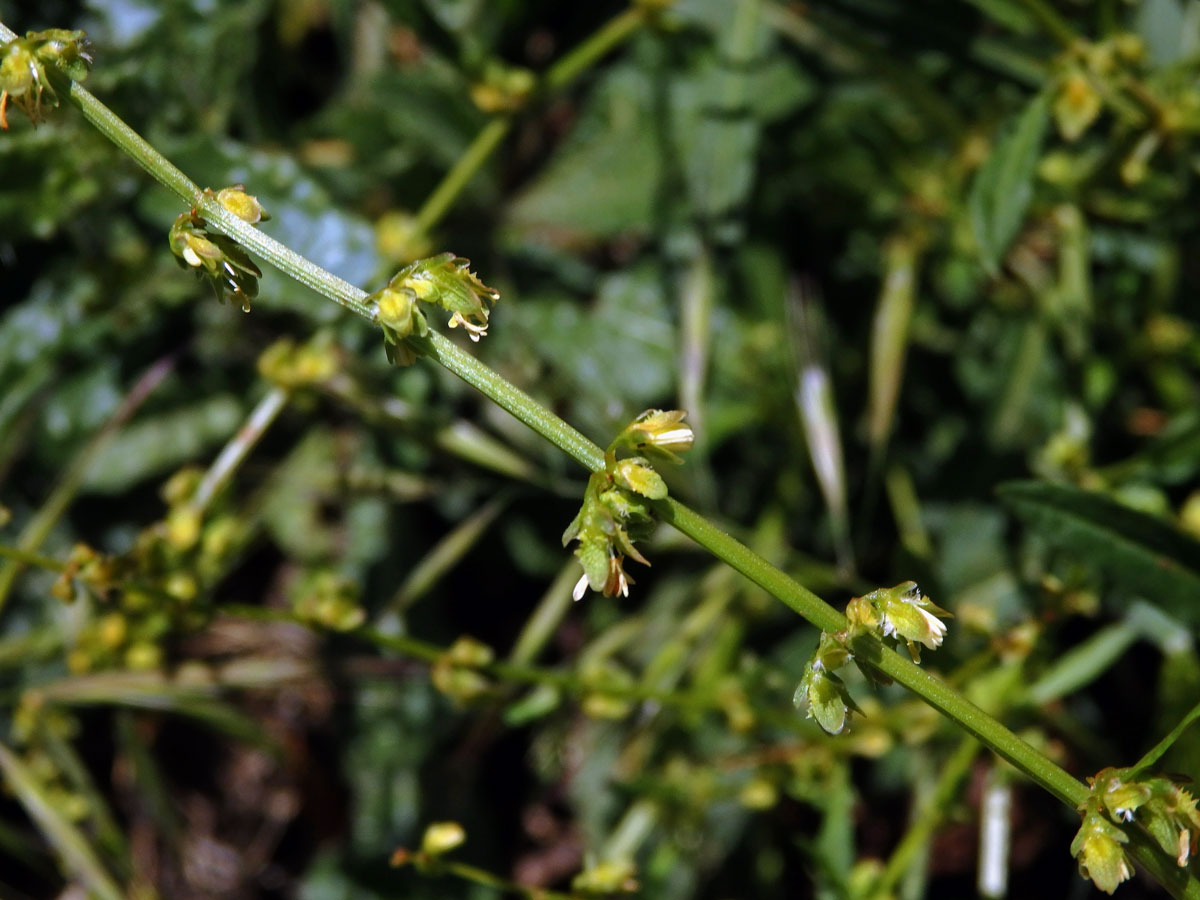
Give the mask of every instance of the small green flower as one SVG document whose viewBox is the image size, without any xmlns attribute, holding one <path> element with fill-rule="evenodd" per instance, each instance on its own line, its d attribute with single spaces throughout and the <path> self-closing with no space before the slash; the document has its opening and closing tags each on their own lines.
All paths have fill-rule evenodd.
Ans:
<svg viewBox="0 0 1200 900">
<path fill-rule="evenodd" d="M 1138 811 L 1139 820 L 1164 851 L 1174 855 L 1178 866 L 1186 866 L 1200 836 L 1200 813 L 1197 809 L 1197 800 L 1186 789 L 1167 778 L 1159 776 L 1148 779 L 1145 783 L 1149 796 L 1145 803 Z"/>
<path fill-rule="evenodd" d="M 223 302 L 227 295 L 238 301 L 244 311 L 249 312 L 252 300 L 258 296 L 258 279 L 262 274 L 241 245 L 225 235 L 209 230 L 207 222 L 194 209 L 178 216 L 169 232 L 169 245 L 179 265 L 207 276 L 219 301 Z"/>
<path fill-rule="evenodd" d="M 58 107 L 58 93 L 52 81 L 59 80 L 58 89 L 67 89 L 63 79 L 85 80 L 93 59 L 85 32 L 60 29 L 49 29 L 38 32 L 27 32 L 25 38 L 16 38 L 0 45 L 0 128 L 8 129 L 6 110 L 9 99 L 36 124 L 41 120 L 44 106 Z"/>
<path fill-rule="evenodd" d="M 608 596 L 626 595 L 633 581 L 623 569 L 626 556 L 646 565 L 650 564 L 635 546 L 635 541 L 647 536 L 655 520 L 649 501 L 664 500 L 668 495 L 667 484 L 644 457 L 617 458 L 617 451 L 633 449 L 658 452 L 675 461 L 680 461 L 674 452 L 686 450 L 692 444 L 692 429 L 682 422 L 685 412 L 647 410 L 621 431 L 605 452 L 605 470 L 593 473 L 589 480 L 582 507 L 563 535 L 564 546 L 577 538 L 579 545 L 575 552 L 585 570 L 572 593 L 579 600 L 589 587 Z"/>
<path fill-rule="evenodd" d="M 422 838 L 421 852 L 431 857 L 440 856 L 462 845 L 466 839 L 465 829 L 458 822 L 438 822 L 428 826 Z"/>
<path fill-rule="evenodd" d="M 220 189 L 215 196 L 217 201 L 227 210 L 249 224 L 257 224 L 262 221 L 266 221 L 271 218 L 256 197 L 246 193 L 242 184 Z"/>
<path fill-rule="evenodd" d="M 390 363 L 408 366 L 417 358 L 417 353 L 405 340 L 412 335 L 420 337 L 428 333 L 427 322 L 418 305 L 418 301 L 433 303 L 441 306 L 452 314 L 449 323 L 451 329 L 462 325 L 474 342 L 487 334 L 489 310 L 485 302 L 494 303 L 499 297 L 499 292 L 483 283 L 469 268 L 470 262 L 451 253 L 444 253 L 437 256 L 413 262 L 396 273 L 384 288 L 366 298 L 376 309 L 376 319 L 384 329 L 385 349 Z"/>
<path fill-rule="evenodd" d="M 410 335 L 425 336 L 429 331 L 426 317 L 417 304 L 417 295 L 409 288 L 394 288 L 389 286 L 368 297 L 368 303 L 373 303 L 376 311 L 376 318 L 383 330 L 385 342 L 385 352 L 390 363 L 406 367 L 416 361 L 417 355 L 406 340 Z"/>
<path fill-rule="evenodd" d="M 851 711 L 862 713 L 850 695 L 847 686 L 833 671 L 846 665 L 852 656 L 838 637 L 822 632 L 818 646 L 807 666 L 793 698 L 794 706 L 808 705 L 808 717 L 815 719 L 822 729 L 832 735 L 840 734 L 845 727 L 847 715 Z"/>
<path fill-rule="evenodd" d="M 868 602 L 877 616 L 882 636 L 903 639 L 914 661 L 920 662 L 920 652 L 917 644 L 922 644 L 930 649 L 935 649 L 941 645 L 948 628 L 941 618 L 953 617 L 951 613 L 937 606 L 923 596 L 915 582 L 907 581 L 891 588 L 875 590 L 857 599 Z"/>
<path fill-rule="evenodd" d="M 694 431 L 683 420 L 687 413 L 682 410 L 666 410 L 651 409 L 643 412 L 620 433 L 612 448 L 627 447 L 637 452 L 654 452 L 675 463 L 682 463 L 682 459 L 678 454 L 690 450 L 694 442 Z"/>
<path fill-rule="evenodd" d="M 485 285 L 469 268 L 471 260 L 444 253 L 437 256 L 415 262 L 401 269 L 388 283 L 392 290 L 410 289 L 421 301 L 436 303 L 452 314 L 449 324 L 451 328 L 462 326 L 467 330 L 472 341 L 477 341 L 487 334 L 489 310 L 485 302 L 494 304 L 499 297 L 498 291 Z"/>
<path fill-rule="evenodd" d="M 612 474 L 614 482 L 625 489 L 654 500 L 663 499 L 668 495 L 667 487 L 661 476 L 642 459 L 633 458 L 617 461 Z"/>
<path fill-rule="evenodd" d="M 1092 880 L 1100 890 L 1112 894 L 1121 883 L 1131 877 L 1132 871 L 1122 847 L 1129 839 L 1120 828 L 1106 819 L 1098 808 L 1094 807 L 1085 812 L 1082 824 L 1070 846 L 1071 854 L 1077 858 L 1081 875 Z"/>
</svg>

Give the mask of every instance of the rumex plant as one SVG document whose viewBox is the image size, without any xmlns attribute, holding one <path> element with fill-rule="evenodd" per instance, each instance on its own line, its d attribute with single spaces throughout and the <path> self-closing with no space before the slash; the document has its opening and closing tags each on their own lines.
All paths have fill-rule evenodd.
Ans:
<svg viewBox="0 0 1200 900">
<path fill-rule="evenodd" d="M 1196 672 L 1196 589 L 1195 318 L 1169 308 L 1182 288 L 1197 99 L 1187 47 L 1171 47 L 1169 12 L 1062 11 L 1040 0 L 930 10 L 646 0 L 622 7 L 571 48 L 530 19 L 431 1 L 403 11 L 365 3 L 345 20 L 313 8 L 222 7 L 196 34 L 222 57 L 185 42 L 171 12 L 119 30 L 117 6 L 98 2 L 101 102 L 78 85 L 93 60 L 82 31 L 3 34 L 0 97 L 40 127 L 12 123 L 0 151 L 31 186 L 0 212 L 24 255 L 36 236 L 90 234 L 95 271 L 53 264 L 1 323 L 0 467 L 35 473 L 11 498 L 13 537 L 1 543 L 0 609 L 14 625 L 0 645 L 14 700 L 0 768 L 14 797 L 66 877 L 100 897 L 247 890 L 259 870 L 295 890 L 443 896 L 447 889 L 533 896 L 716 896 L 750 872 L 758 895 L 795 896 L 797 859 L 822 897 L 916 896 L 939 887 L 922 862 L 978 772 L 999 802 L 981 811 L 980 892 L 1002 897 L 1004 804 L 1037 810 L 1039 788 L 1065 805 L 1047 854 L 1112 893 L 1140 867 L 1178 897 L 1200 894 L 1187 869 L 1200 828 L 1186 781 L 1150 770 L 1168 750 L 1187 767 Z M 1148 640 L 1163 659 L 1154 727 L 1113 702 L 1131 644 Z M 912 825 L 886 846 L 854 832 L 852 810 L 884 823 L 889 770 L 914 784 Z M 289 124 L 246 42 L 303 64 L 309 97 Z M 194 777 L 173 770 L 171 733 L 217 735 L 229 758 Z M 89 126 L 177 195 L 169 214 L 138 197 Z M 281 835 L 319 819 L 320 784 L 334 776 L 349 824 L 298 843 Z M 475 406 L 440 370 L 451 372 L 585 467 L 586 484 L 490 406 Z M 175 261 L 254 317 L 217 317 L 167 265 L 164 232 Z M 243 862 L 222 887 L 188 864 L 192 846 L 219 846 Z M 308 37 L 334 34 L 355 56 L 345 82 L 304 49 Z M 522 742 L 527 763 L 486 778 L 499 732 Z M 1171 734 L 1133 767 L 1099 767 L 1118 752 L 1160 729 Z M 271 267 L 368 321 L 367 330 L 327 315 Z M 80 226 L 106 194 L 137 209 L 102 228 Z M 118 404 L 124 361 L 144 360 L 151 345 L 161 352 Z M 321 734 L 336 748 L 336 777 L 321 763 L 304 735 Z M 577 513 L 556 548 L 561 496 L 583 497 Z M 795 805 L 821 820 L 796 851 Z M 472 341 L 465 349 L 440 333 L 434 305 Z M 105 61 L 122 43 L 144 78 Z M 618 436 L 603 450 L 566 422 Z M 783 246 L 804 209 L 805 249 Z M 850 599 L 840 614 L 802 584 Z M 164 477 L 165 512 L 143 500 Z M 722 516 L 738 540 L 681 501 Z M 83 723 L 108 735 L 103 748 L 81 738 Z M 635 587 L 626 564 L 657 564 Z M 854 759 L 888 757 L 864 779 Z"/>
</svg>

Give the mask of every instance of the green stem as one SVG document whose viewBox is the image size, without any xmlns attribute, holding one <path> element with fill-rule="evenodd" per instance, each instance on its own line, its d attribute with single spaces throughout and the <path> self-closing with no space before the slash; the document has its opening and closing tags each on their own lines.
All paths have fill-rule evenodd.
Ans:
<svg viewBox="0 0 1200 900">
<path fill-rule="evenodd" d="M 628 38 L 647 20 L 647 12 L 643 7 L 634 6 L 615 17 L 595 32 L 582 43 L 559 60 L 544 73 L 541 86 L 542 92 L 552 92 L 564 88 Z"/>
<path fill-rule="evenodd" d="M 481 130 L 426 200 L 415 216 L 415 226 L 418 233 L 426 234 L 440 221 L 487 159 L 500 144 L 511 128 L 512 116 L 504 115 L 492 120 Z"/>
<path fill-rule="evenodd" d="M 438 864 L 445 872 L 480 885 L 506 893 L 515 894 L 535 900 L 579 900 L 578 895 L 566 894 L 537 887 L 526 886 L 505 879 L 491 872 L 469 864 L 453 861 L 441 860 Z"/>
<path fill-rule="evenodd" d="M 23 567 L 30 566 L 50 571 L 61 572 L 65 567 L 62 562 L 54 558 L 45 556 L 38 553 L 7 545 L 0 545 L 0 556 L 13 561 Z"/>
<path fill-rule="evenodd" d="M 234 473 L 285 407 L 289 397 L 289 392 L 279 387 L 272 387 L 254 408 L 245 422 L 226 445 L 200 481 L 190 501 L 191 505 L 202 512 L 232 477 Z"/>
<path fill-rule="evenodd" d="M 429 196 L 415 215 L 415 224 L 417 232 L 426 234 L 441 220 L 489 157 L 499 146 L 510 131 L 514 121 L 512 114 L 498 116 L 487 123 Z M 614 18 L 546 71 L 539 86 L 541 93 L 551 93 L 566 86 L 633 33 L 647 18 L 641 8 L 632 8 Z"/>
<path fill-rule="evenodd" d="M 979 750 L 979 743 L 970 737 L 963 738 L 955 752 L 946 762 L 933 791 L 892 853 L 874 886 L 873 898 L 895 897 L 895 887 L 912 866 L 918 854 L 927 844 L 937 827 L 941 825 L 953 805 L 961 783 L 967 774 L 971 764 Z"/>
</svg>

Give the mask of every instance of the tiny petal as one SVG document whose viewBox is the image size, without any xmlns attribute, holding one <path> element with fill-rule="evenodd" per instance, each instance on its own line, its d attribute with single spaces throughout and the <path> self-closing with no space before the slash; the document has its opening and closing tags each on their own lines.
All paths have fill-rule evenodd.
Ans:
<svg viewBox="0 0 1200 900">
<path fill-rule="evenodd" d="M 577 582 L 572 592 L 573 601 L 579 601 L 585 594 L 589 584 L 587 575 L 585 572 Z"/>
<path fill-rule="evenodd" d="M 947 625 L 942 621 L 930 612 L 924 609 L 919 609 L 918 611 L 925 621 L 929 633 L 927 637 L 920 641 L 931 649 L 935 649 L 941 645 L 947 631 Z"/>
</svg>

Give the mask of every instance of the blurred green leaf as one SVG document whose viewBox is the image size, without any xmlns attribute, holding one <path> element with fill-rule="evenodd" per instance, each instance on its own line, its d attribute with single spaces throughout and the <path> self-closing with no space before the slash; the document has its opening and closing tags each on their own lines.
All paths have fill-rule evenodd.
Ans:
<svg viewBox="0 0 1200 900">
<path fill-rule="evenodd" d="M 993 275 L 998 273 L 1005 254 L 1020 228 L 1032 198 L 1035 172 L 1050 119 L 1051 94 L 1043 93 L 1034 97 L 1020 114 L 1008 125 L 975 176 L 968 199 L 970 219 L 984 267 Z"/>
<path fill-rule="evenodd" d="M 997 488 L 998 497 L 1026 524 L 1052 545 L 1067 550 L 1083 563 L 1108 576 L 1125 591 L 1140 596 L 1193 626 L 1200 623 L 1200 607 L 1194 601 L 1200 594 L 1200 543 L 1160 519 L 1123 507 L 1104 496 L 1057 484 L 1027 481 L 1006 483 Z"/>
<path fill-rule="evenodd" d="M 83 488 L 99 493 L 114 494 L 150 477 L 163 475 L 173 468 L 202 456 L 208 449 L 233 436 L 244 414 L 241 404 L 230 395 L 219 395 L 198 403 L 131 424 L 118 433 L 93 461 Z"/>
</svg>

